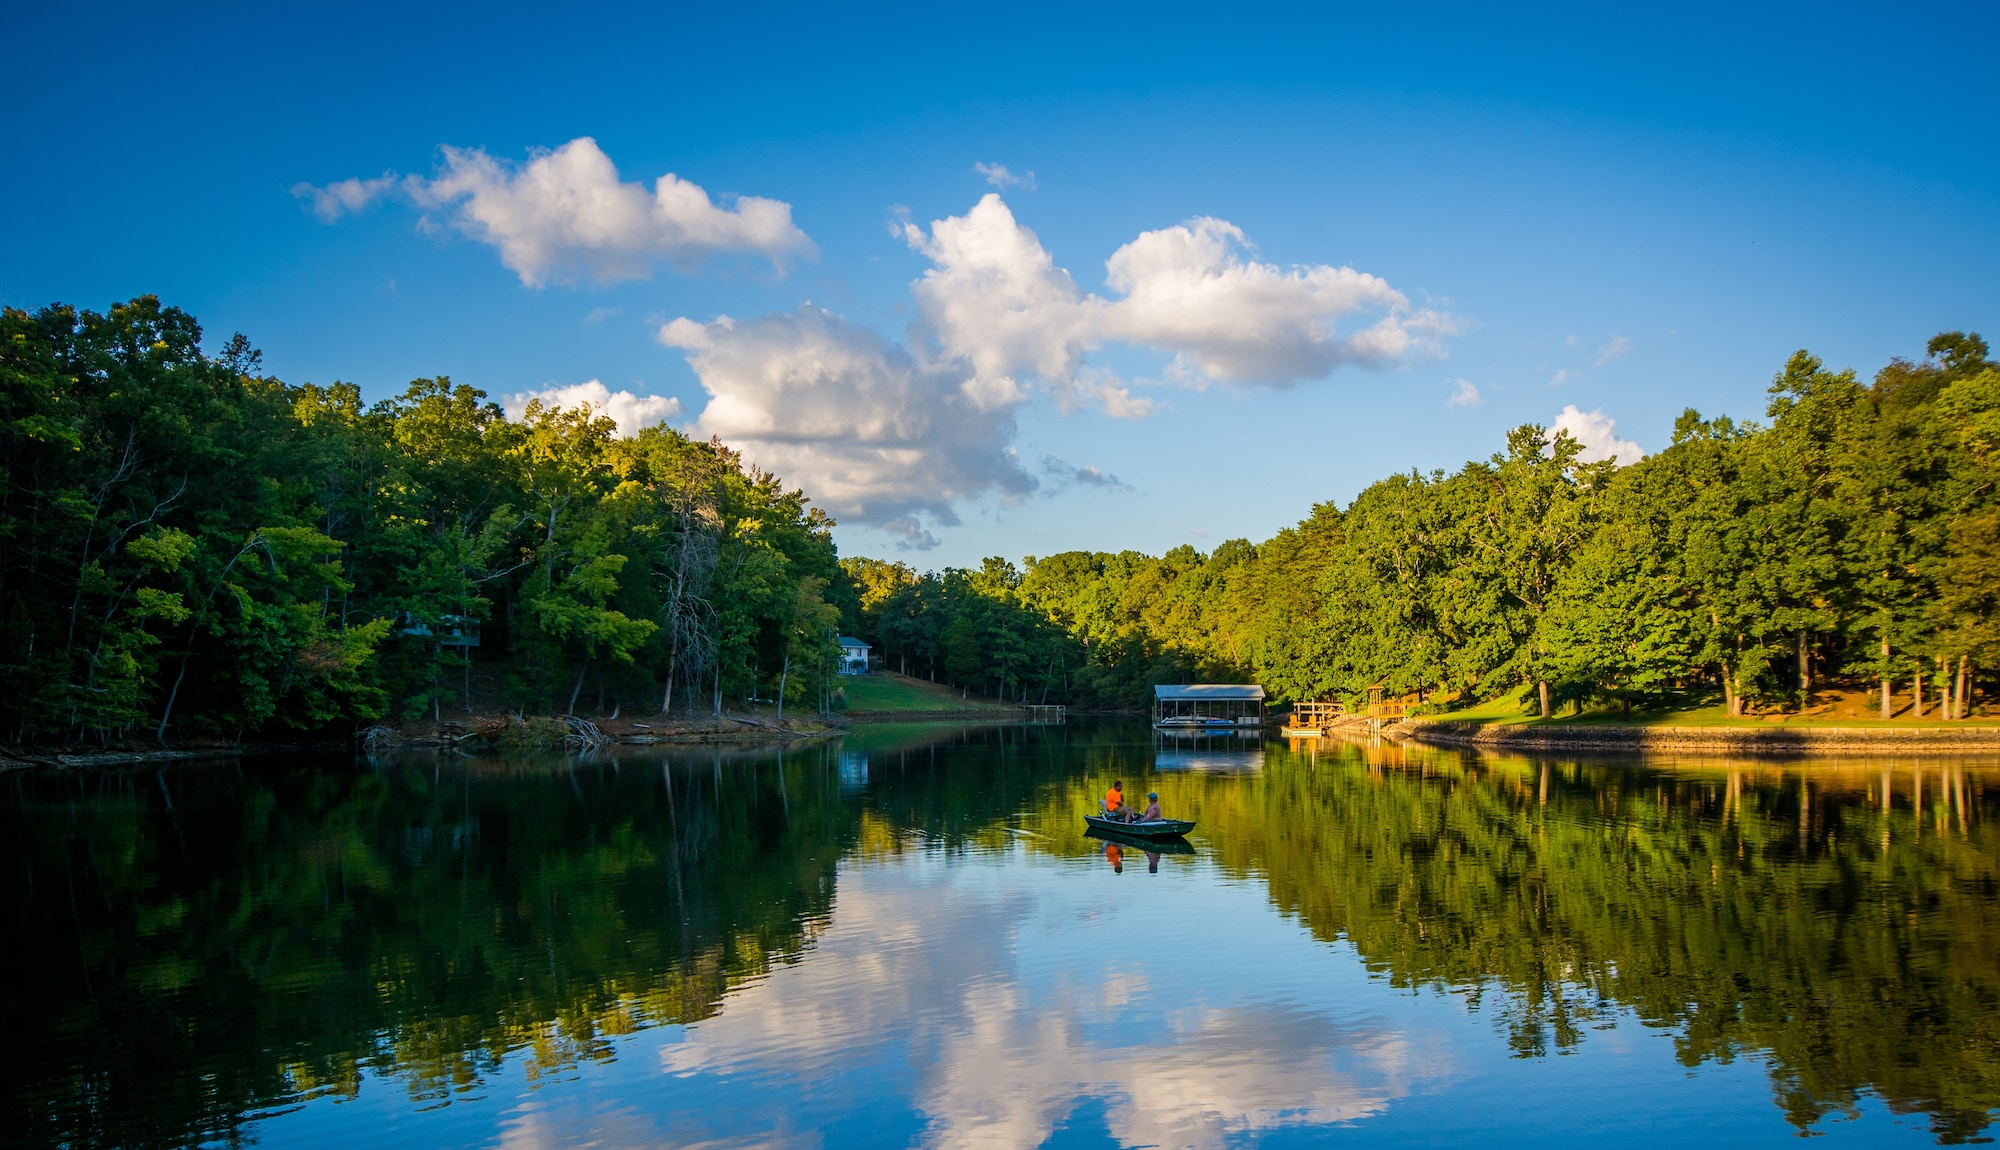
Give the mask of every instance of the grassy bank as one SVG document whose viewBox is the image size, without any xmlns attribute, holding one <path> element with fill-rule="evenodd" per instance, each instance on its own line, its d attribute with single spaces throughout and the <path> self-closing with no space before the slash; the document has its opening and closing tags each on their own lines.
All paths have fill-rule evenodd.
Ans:
<svg viewBox="0 0 2000 1150">
<path fill-rule="evenodd" d="M 860 719 L 882 716 L 917 718 L 927 715 L 944 716 L 974 715 L 996 717 L 1020 717 L 1020 707 L 983 700 L 975 696 L 962 696 L 959 690 L 890 672 L 882 671 L 841 679 L 840 684 L 848 703 L 847 716 Z"/>
</svg>

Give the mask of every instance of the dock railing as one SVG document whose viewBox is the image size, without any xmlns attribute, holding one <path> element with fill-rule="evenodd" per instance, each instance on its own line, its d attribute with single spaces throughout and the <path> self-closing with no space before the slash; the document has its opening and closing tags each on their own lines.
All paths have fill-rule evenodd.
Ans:
<svg viewBox="0 0 2000 1150">
<path fill-rule="evenodd" d="M 1338 701 L 1302 701 L 1293 704 L 1281 732 L 1290 737 L 1314 737 L 1322 735 L 1340 719 L 1345 717 L 1348 713 L 1345 703 Z"/>
</svg>

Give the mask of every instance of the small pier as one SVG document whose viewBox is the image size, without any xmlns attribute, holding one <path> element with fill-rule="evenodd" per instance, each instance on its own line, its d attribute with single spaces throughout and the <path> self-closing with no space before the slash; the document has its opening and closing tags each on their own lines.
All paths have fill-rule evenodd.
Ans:
<svg viewBox="0 0 2000 1150">
<path fill-rule="evenodd" d="M 1023 704 L 1028 713 L 1028 721 L 1032 723 L 1045 724 L 1054 724 L 1066 722 L 1066 704 Z"/>
<path fill-rule="evenodd" d="M 1338 701 L 1302 701 L 1293 704 L 1281 733 L 1287 739 L 1324 737 L 1334 724 L 1348 715 L 1345 703 Z"/>
<path fill-rule="evenodd" d="M 1386 698 L 1386 684 L 1378 684 L 1368 688 L 1367 718 L 1371 735 L 1379 735 L 1384 728 L 1395 724 L 1407 717 L 1410 708 L 1407 700 Z"/>
</svg>

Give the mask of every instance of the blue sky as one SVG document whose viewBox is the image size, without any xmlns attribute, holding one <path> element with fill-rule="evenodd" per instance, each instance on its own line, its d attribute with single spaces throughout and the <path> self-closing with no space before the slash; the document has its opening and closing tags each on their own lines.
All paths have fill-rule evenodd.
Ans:
<svg viewBox="0 0 2000 1150">
<path fill-rule="evenodd" d="M 1994 330 L 1999 295 L 1992 6 L 1572 9 L 1187 7 L 612 9 L 211 8 L 198 16 L 96 4 L 9 13 L 16 53 L 0 84 L 10 110 L 8 178 L 0 183 L 0 302 L 94 306 L 152 291 L 200 316 L 214 344 L 242 330 L 287 381 L 353 380 L 373 399 L 439 373 L 505 398 L 598 381 L 620 409 L 727 437 L 835 510 L 842 549 L 934 566 L 1082 547 L 1160 549 L 1269 533 L 1396 470 L 1454 466 L 1497 449 L 1507 427 L 1559 418 L 1606 445 L 1663 446 L 1682 408 L 1757 416 L 1769 378 L 1797 347 L 1867 373 L 1945 329 Z M 312 191 L 385 176 L 324 217 Z M 634 228 L 605 225 L 605 197 L 647 213 Z M 651 197 L 667 172 L 695 187 L 667 209 Z"/>
</svg>

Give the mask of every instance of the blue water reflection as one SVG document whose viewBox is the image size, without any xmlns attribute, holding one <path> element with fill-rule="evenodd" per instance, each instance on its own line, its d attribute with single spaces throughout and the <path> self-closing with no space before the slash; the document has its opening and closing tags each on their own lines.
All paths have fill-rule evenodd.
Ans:
<svg viewBox="0 0 2000 1150">
<path fill-rule="evenodd" d="M 362 773 L 419 797 L 347 842 L 341 874 L 378 866 L 388 901 L 440 884 L 418 913 L 438 937 L 405 947 L 401 927 L 346 955 L 329 948 L 289 999 L 290 1028 L 305 1033 L 356 964 L 393 1008 L 360 1045 L 344 1081 L 265 1043 L 262 1055 L 290 1077 L 236 1117 L 262 1145 L 1196 1147 L 1596 1140 L 1767 1144 L 1803 1128 L 1774 1098 L 1798 1072 L 1737 1037 L 1728 1057 L 1687 1056 L 1692 1021 L 1647 1017 L 1619 998 L 1617 960 L 1570 941 L 1574 961 L 1536 984 L 1530 1004 L 1499 965 L 1422 965 L 1356 946 L 1383 926 L 1422 934 L 1507 905 L 1422 906 L 1452 889 L 1392 877 L 1436 865 L 1436 842 L 1390 867 L 1391 885 L 1368 895 L 1383 921 L 1361 924 L 1352 891 L 1375 848 L 1330 846 L 1339 837 L 1408 843 L 1425 820 L 1464 820 L 1470 802 L 1526 848 L 1569 833 L 1570 867 L 1602 867 L 1574 845 L 1600 840 L 1684 853 L 1619 799 L 1644 791 L 1651 817 L 1702 836 L 1761 811 L 1775 830 L 1738 845 L 1762 866 L 1858 867 L 1878 845 L 1836 841 L 1863 824 L 1883 836 L 1954 834 L 1952 863 L 1989 876 L 1961 905 L 1993 909 L 1981 768 L 1936 769 L 1931 799 L 1898 824 L 1894 777 L 1872 815 L 1873 771 L 1829 772 L 1803 815 L 1780 807 L 1789 776 L 1774 768 L 1664 768 L 1476 764 L 1427 753 L 1272 747 L 1258 769 L 1161 758 L 1146 732 L 971 732 L 876 732 L 786 756 L 628 757 L 593 763 L 384 764 Z M 1120 868 L 1075 817 L 1112 772 L 1159 789 L 1171 813 L 1201 818 L 1191 854 L 1123 849 Z M 1887 1106 L 1864 1084 L 1802 1124 L 1837 1141 L 1932 1143 L 1932 1115 L 1906 1098 Z M 406 993 L 413 965 L 472 956 L 524 988 L 451 1009 Z M 1465 825 L 1446 836 L 1469 880 L 1514 890 L 1513 865 Z M 25 1120 L 67 1096 L 41 1085 L 10 1103 Z M 484 864 L 526 875 L 483 892 L 471 877 Z M 1736 927 L 1652 916 L 1652 930 L 1689 932 Z M 1649 953 L 1698 955 L 1707 943 L 1688 932 Z M 321 827 L 283 850 L 325 852 L 334 839 Z M 1569 1036 L 1522 1045 L 1522 1017 Z M 255 801 L 308 805 L 329 782 Z M 1974 1002 L 1996 981 L 1983 969 L 1964 974 Z M 105 1081 L 84 1044 L 72 1072 Z M 1336 929 L 1316 898 L 1347 897 Z M 325 910 L 361 896 L 324 886 Z M 1929 922 L 1924 931 L 1948 948 L 1952 924 Z M 178 1142 L 162 1102 L 157 1141 Z M 199 1010 L 188 986 L 161 1000 Z M 1745 1018 L 1771 1004 L 1743 991 Z M 1974 1052 L 1960 1069 L 1992 1076 Z"/>
</svg>

